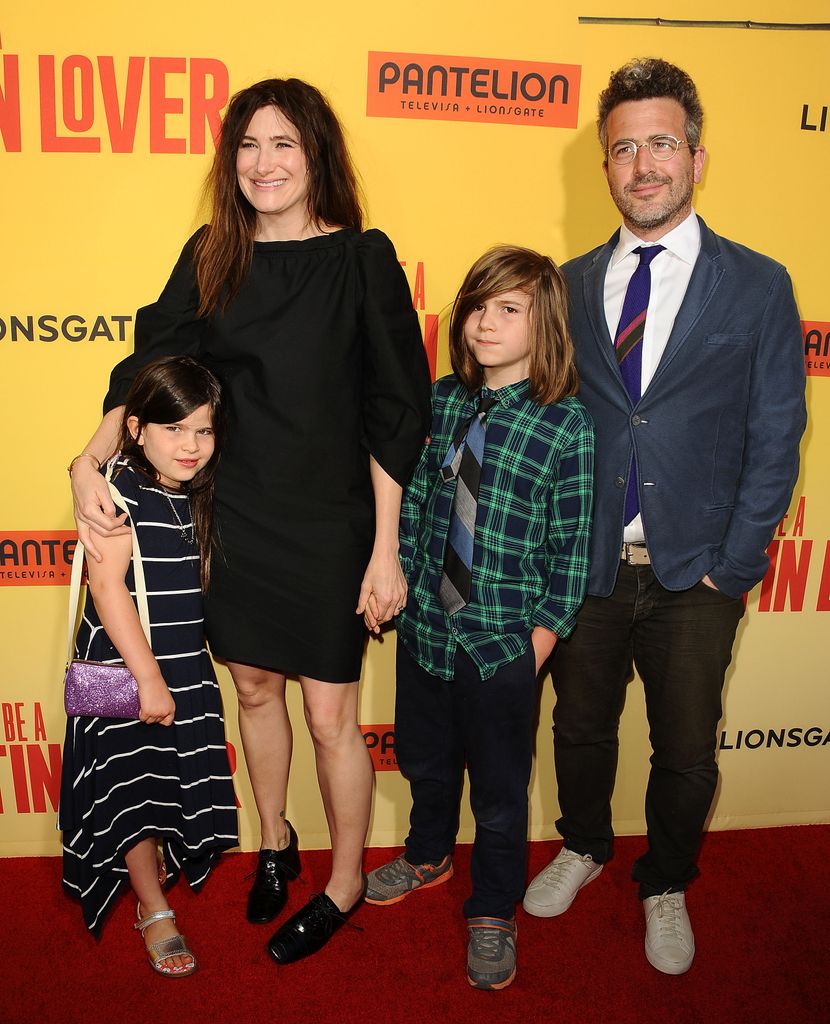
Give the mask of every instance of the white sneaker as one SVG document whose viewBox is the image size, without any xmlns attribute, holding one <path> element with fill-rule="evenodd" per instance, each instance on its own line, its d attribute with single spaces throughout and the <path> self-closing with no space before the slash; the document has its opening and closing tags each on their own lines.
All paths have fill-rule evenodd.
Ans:
<svg viewBox="0 0 830 1024">
<path fill-rule="evenodd" d="M 695 951 L 694 937 L 685 903 L 685 893 L 667 893 L 642 900 L 646 921 L 645 954 L 650 964 L 661 972 L 672 975 L 681 975 L 690 969 Z"/>
<path fill-rule="evenodd" d="M 563 847 L 555 859 L 532 880 L 526 892 L 523 902 L 523 906 L 526 912 L 536 917 L 553 917 L 564 913 L 573 902 L 578 891 L 598 876 L 603 868 L 603 864 L 596 864 L 590 855 L 580 855 Z"/>
</svg>

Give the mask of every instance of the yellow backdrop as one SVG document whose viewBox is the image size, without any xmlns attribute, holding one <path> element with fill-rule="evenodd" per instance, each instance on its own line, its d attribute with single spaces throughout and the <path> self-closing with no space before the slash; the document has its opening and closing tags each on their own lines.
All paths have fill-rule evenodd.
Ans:
<svg viewBox="0 0 830 1024">
<path fill-rule="evenodd" d="M 723 780 L 711 821 L 714 828 L 830 820 L 828 677 L 822 637 L 830 604 L 830 494 L 823 446 L 830 444 L 830 304 L 826 284 L 830 139 L 826 31 L 579 23 L 580 4 L 531 1 L 513 10 L 488 2 L 423 0 L 415 9 L 372 0 L 355 5 L 321 0 L 305 13 L 283 7 L 234 17 L 224 2 L 204 0 L 196 14 L 161 0 L 145 0 L 141 10 L 86 0 L 7 9 L 0 20 L 0 137 L 3 219 L 0 307 L 0 713 L 0 855 L 59 853 L 55 819 L 63 725 L 61 691 L 66 568 L 72 525 L 65 466 L 96 426 L 110 367 L 131 350 L 133 311 L 157 296 L 187 235 L 203 220 L 197 196 L 213 150 L 211 133 L 228 92 L 265 77 L 297 75 L 321 86 L 343 118 L 365 187 L 371 221 L 395 240 L 429 338 L 438 341 L 437 372 L 446 371 L 446 307 L 470 262 L 496 241 L 526 244 L 565 260 L 605 240 L 618 222 L 604 184 L 593 124 L 596 98 L 612 69 L 636 54 L 660 55 L 687 68 L 698 83 L 708 118 L 703 137 L 709 154 L 696 208 L 718 232 L 769 254 L 790 267 L 804 323 L 810 417 L 802 470 L 790 512 L 773 544 L 774 569 L 750 597 L 728 680 L 720 759 Z M 395 769 L 393 736 L 394 638 L 369 643 L 359 715 L 379 769 L 370 844 L 397 844 L 407 828 L 408 788 Z M 630 686 L 614 809 L 619 832 L 641 832 L 648 747 L 641 688 Z M 297 736 L 288 811 L 307 847 L 325 846 L 328 840 L 296 686 L 290 695 Z M 550 732 L 551 686 L 543 686 L 532 793 L 531 836 L 551 837 L 557 810 Z M 221 672 L 230 741 L 240 754 L 236 777 L 244 848 L 256 843 L 256 820 L 238 739 L 232 685 Z M 672 4 L 673 17 L 719 20 L 746 13 L 736 5 L 699 0 Z M 824 1 L 789 4 L 785 15 L 797 22 L 817 22 L 828 13 Z M 780 21 L 780 3 L 754 0 L 754 17 Z M 613 3 L 616 18 L 641 15 L 642 4 Z M 461 839 L 471 839 L 471 818 L 463 817 Z"/>
</svg>

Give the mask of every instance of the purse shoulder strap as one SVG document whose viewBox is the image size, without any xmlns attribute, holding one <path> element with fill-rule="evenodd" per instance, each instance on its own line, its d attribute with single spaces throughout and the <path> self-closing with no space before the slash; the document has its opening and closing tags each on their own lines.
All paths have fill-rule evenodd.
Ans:
<svg viewBox="0 0 830 1024">
<path fill-rule="evenodd" d="M 112 463 L 107 466 L 106 479 L 112 500 L 118 509 L 126 512 L 130 518 L 133 555 L 132 559 L 137 603 L 140 622 L 148 643 L 152 648 L 146 587 L 140 549 L 136 530 L 126 501 L 111 479 Z M 73 556 L 69 595 L 68 624 L 67 666 L 72 662 L 75 634 L 75 627 L 80 597 L 80 590 L 85 551 L 83 544 L 78 539 Z"/>
</svg>

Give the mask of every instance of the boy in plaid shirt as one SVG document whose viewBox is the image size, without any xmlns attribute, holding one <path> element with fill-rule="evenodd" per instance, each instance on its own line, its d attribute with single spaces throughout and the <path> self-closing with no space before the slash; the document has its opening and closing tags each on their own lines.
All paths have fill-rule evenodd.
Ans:
<svg viewBox="0 0 830 1024">
<path fill-rule="evenodd" d="M 593 433 L 590 418 L 576 395 L 578 383 L 567 325 L 567 295 L 565 281 L 551 259 L 523 248 L 503 246 L 488 251 L 471 268 L 454 303 L 450 329 L 450 351 L 454 374 L 434 384 L 432 432 L 404 498 L 401 517 L 401 563 L 409 585 L 408 603 L 397 621 L 396 757 L 410 784 L 413 802 L 405 853 L 369 874 L 366 902 L 386 906 L 450 878 L 465 763 L 469 771 L 476 832 L 471 865 L 472 893 L 463 907 L 469 930 L 467 975 L 471 986 L 497 990 L 512 983 L 516 967 L 515 903 L 524 892 L 527 804 L 538 675 L 559 637 L 569 636 L 586 588 L 593 481 Z"/>
</svg>

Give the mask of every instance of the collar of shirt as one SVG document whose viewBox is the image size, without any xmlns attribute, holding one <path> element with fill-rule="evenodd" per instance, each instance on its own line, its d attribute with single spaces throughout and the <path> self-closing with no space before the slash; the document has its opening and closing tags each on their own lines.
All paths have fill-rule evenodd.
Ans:
<svg viewBox="0 0 830 1024">
<path fill-rule="evenodd" d="M 693 209 L 687 218 L 657 241 L 647 242 L 639 238 L 623 224 L 620 229 L 620 236 L 609 266 L 614 267 L 631 254 L 637 246 L 662 245 L 674 256 L 690 266 L 694 265 L 700 250 L 700 229 L 698 219 Z"/>
<path fill-rule="evenodd" d="M 530 389 L 530 380 L 526 378 L 510 385 L 506 385 L 496 390 L 490 389 L 485 384 L 482 388 L 482 396 L 494 398 L 498 406 L 506 408 L 519 402 L 527 397 Z M 471 401 L 477 402 L 477 396 L 471 396 Z"/>
</svg>

